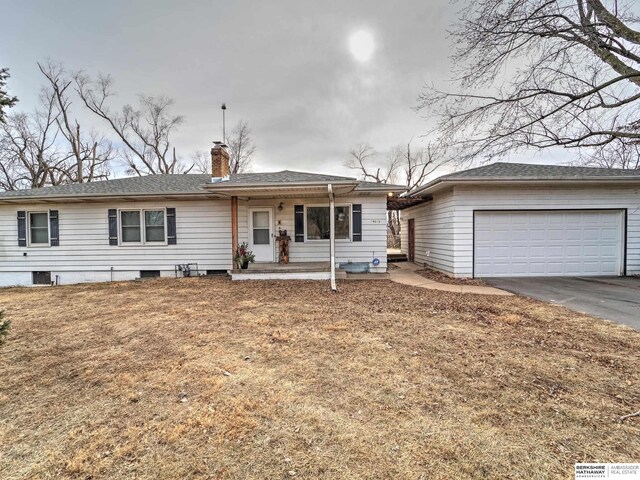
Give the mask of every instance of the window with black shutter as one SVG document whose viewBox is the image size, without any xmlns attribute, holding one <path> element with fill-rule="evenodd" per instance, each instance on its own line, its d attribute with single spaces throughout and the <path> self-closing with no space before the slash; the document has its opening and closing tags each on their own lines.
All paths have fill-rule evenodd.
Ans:
<svg viewBox="0 0 640 480">
<path fill-rule="evenodd" d="M 119 245 L 126 246 L 159 245 L 175 245 L 177 240 L 176 233 L 176 212 L 174 208 L 158 209 L 109 209 L 108 213 L 109 229 L 109 244 L 115 246 Z"/>
</svg>

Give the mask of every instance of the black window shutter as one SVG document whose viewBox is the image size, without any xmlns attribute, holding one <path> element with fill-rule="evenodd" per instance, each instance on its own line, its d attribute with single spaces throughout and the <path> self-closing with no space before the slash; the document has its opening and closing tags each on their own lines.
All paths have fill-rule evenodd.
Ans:
<svg viewBox="0 0 640 480">
<path fill-rule="evenodd" d="M 353 225 L 352 229 L 353 235 L 353 241 L 358 242 L 362 241 L 362 204 L 352 204 L 352 213 Z"/>
<path fill-rule="evenodd" d="M 294 205 L 295 219 L 295 242 L 304 242 L 304 205 Z"/>
<path fill-rule="evenodd" d="M 25 247 L 27 246 L 26 237 L 26 211 L 18 211 L 17 214 L 18 239 L 18 246 Z"/>
<path fill-rule="evenodd" d="M 108 209 L 108 217 L 109 239 L 109 246 L 118 246 L 118 228 L 117 209 Z"/>
<path fill-rule="evenodd" d="M 59 218 L 57 210 L 49 210 L 50 236 L 50 246 L 59 246 Z"/>
<path fill-rule="evenodd" d="M 176 208 L 166 208 L 167 224 L 167 243 L 170 245 L 177 245 L 176 227 Z"/>
</svg>

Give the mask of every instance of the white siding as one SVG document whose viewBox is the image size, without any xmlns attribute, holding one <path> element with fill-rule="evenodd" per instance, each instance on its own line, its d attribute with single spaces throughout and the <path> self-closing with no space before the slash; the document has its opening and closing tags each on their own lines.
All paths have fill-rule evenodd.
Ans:
<svg viewBox="0 0 640 480">
<path fill-rule="evenodd" d="M 31 271 L 51 271 L 53 280 L 57 274 L 61 284 L 91 281 L 125 280 L 139 277 L 139 270 L 160 270 L 163 276 L 174 275 L 174 264 L 198 263 L 201 270 L 225 270 L 231 268 L 231 239 L 230 202 L 225 200 L 179 201 L 164 200 L 155 202 L 126 202 L 20 205 L 0 205 L 0 286 L 17 285 L 31 285 Z M 177 245 L 147 246 L 110 246 L 108 230 L 108 208 L 161 208 L 176 207 Z M 17 210 L 42 211 L 51 209 L 59 211 L 60 247 L 19 247 L 17 239 Z"/>
<path fill-rule="evenodd" d="M 18 205 L 0 205 L 0 286 L 31 285 L 31 271 L 50 271 L 53 280 L 57 274 L 61 284 L 97 281 L 126 280 L 138 278 L 140 270 L 160 270 L 162 276 L 174 276 L 174 264 L 198 263 L 200 270 L 226 270 L 232 268 L 231 223 L 230 200 L 175 201 L 165 200 L 156 202 L 122 202 Z M 144 209 L 176 207 L 177 245 L 147 246 L 109 246 L 108 208 Z M 336 262 L 370 262 L 376 257 L 380 259 L 380 266 L 371 271 L 386 272 L 386 196 L 378 195 L 335 199 L 338 204 L 362 204 L 362 242 L 336 240 Z M 60 247 L 19 247 L 17 239 L 17 210 L 34 211 L 59 210 Z M 280 228 L 285 229 L 294 237 L 294 204 L 328 204 L 328 198 L 280 199 L 238 201 L 238 219 L 239 241 L 248 240 L 248 206 L 273 206 L 275 213 L 275 232 Z M 291 242 L 290 260 L 294 262 L 329 261 L 329 241 L 314 241 L 302 243 Z M 284 207 L 281 212 L 276 207 L 282 202 Z"/>
<path fill-rule="evenodd" d="M 415 218 L 415 262 L 421 264 L 425 263 L 432 268 L 449 273 L 453 273 L 454 261 L 454 251 L 453 238 L 454 226 L 453 222 L 454 202 L 453 190 L 435 194 L 433 200 L 415 207 L 409 208 L 401 211 L 401 249 L 403 253 L 408 253 L 408 219 Z"/>
<path fill-rule="evenodd" d="M 376 268 L 371 265 L 371 271 L 381 273 L 386 272 L 387 261 L 386 246 L 386 196 L 382 195 L 374 196 L 336 197 L 336 205 L 362 204 L 362 242 L 354 242 L 347 240 L 336 240 L 336 262 L 370 262 L 375 258 L 380 259 L 380 265 Z M 275 234 L 279 229 L 286 230 L 292 240 L 290 244 L 290 262 L 306 262 L 329 261 L 329 240 L 295 242 L 294 205 L 316 205 L 323 204 L 328 206 L 328 197 L 323 198 L 274 199 L 239 201 L 238 208 L 238 233 L 240 242 L 248 241 L 248 209 L 252 207 L 273 207 L 275 214 Z M 284 204 L 282 211 L 277 210 L 280 203 Z"/>
<path fill-rule="evenodd" d="M 627 275 L 640 274 L 640 188 L 628 187 L 552 187 L 541 188 L 521 187 L 466 187 L 456 186 L 454 193 L 454 215 L 455 227 L 453 231 L 454 257 L 454 266 L 453 273 L 458 277 L 467 277 L 472 275 L 473 263 L 473 210 L 542 209 L 627 209 Z"/>
</svg>

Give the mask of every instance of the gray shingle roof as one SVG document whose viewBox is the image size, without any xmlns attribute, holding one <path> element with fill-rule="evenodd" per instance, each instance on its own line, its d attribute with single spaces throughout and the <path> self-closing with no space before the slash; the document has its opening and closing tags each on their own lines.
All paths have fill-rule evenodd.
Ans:
<svg viewBox="0 0 640 480">
<path fill-rule="evenodd" d="M 545 182 L 564 181 L 605 181 L 610 182 L 635 180 L 640 181 L 640 170 L 611 169 L 605 168 L 571 166 L 538 164 L 530 164 L 503 162 L 498 162 L 493 164 L 474 168 L 441 176 L 419 188 L 407 195 L 418 195 L 435 187 L 442 182 L 471 182 L 476 181 L 480 182 L 519 181 Z"/>
<path fill-rule="evenodd" d="M 224 183 L 229 184 L 249 184 L 272 183 L 293 183 L 316 182 L 320 183 L 331 182 L 356 182 L 356 178 L 311 173 L 285 170 L 278 172 L 256 173 L 243 173 L 230 175 L 229 179 Z"/>
<path fill-rule="evenodd" d="M 94 196 L 139 195 L 204 193 L 203 187 L 210 179 L 210 175 L 202 174 L 173 174 L 171 175 L 152 175 L 141 177 L 131 177 L 79 184 L 75 184 L 45 187 L 36 189 L 1 192 L 0 199 L 11 198 L 46 198 Z"/>
<path fill-rule="evenodd" d="M 499 162 L 497 163 L 453 173 L 439 177 L 439 180 L 446 179 L 497 178 L 540 179 L 556 179 L 558 178 L 575 179 L 614 178 L 619 177 L 632 178 L 636 177 L 640 178 L 640 170 L 632 170 L 586 167 L 554 165 L 544 165 Z"/>
<path fill-rule="evenodd" d="M 356 178 L 284 170 L 280 172 L 232 174 L 227 180 L 216 183 L 211 183 L 211 176 L 207 174 L 188 174 L 152 175 L 141 177 L 132 177 L 79 184 L 64 185 L 17 191 L 0 192 L 0 200 L 7 200 L 47 198 L 104 197 L 115 196 L 174 195 L 206 194 L 209 187 L 226 185 L 239 187 L 245 185 L 266 184 L 325 183 L 337 182 L 356 183 Z M 368 190 L 377 189 L 384 190 L 397 188 L 398 186 L 379 184 L 368 182 L 359 182 L 358 190 Z"/>
</svg>

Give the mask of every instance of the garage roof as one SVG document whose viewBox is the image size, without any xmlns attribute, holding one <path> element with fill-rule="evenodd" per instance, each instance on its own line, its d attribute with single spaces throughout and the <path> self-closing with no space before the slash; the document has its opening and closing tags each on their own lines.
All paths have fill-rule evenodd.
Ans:
<svg viewBox="0 0 640 480">
<path fill-rule="evenodd" d="M 411 195 L 422 196 L 447 185 L 462 183 L 553 183 L 557 182 L 566 183 L 580 182 L 599 183 L 619 182 L 623 183 L 632 182 L 640 182 L 640 170 L 613 169 L 605 168 L 531 164 L 499 162 L 493 164 L 444 175 L 415 190 Z"/>
</svg>

